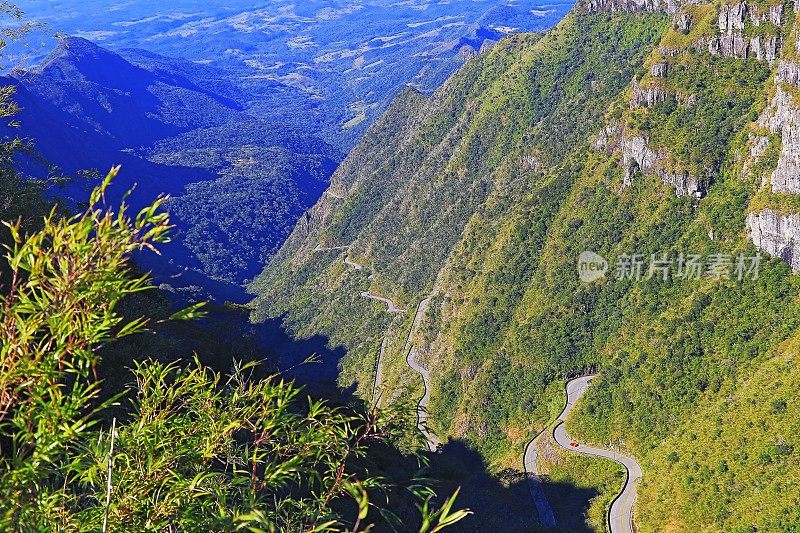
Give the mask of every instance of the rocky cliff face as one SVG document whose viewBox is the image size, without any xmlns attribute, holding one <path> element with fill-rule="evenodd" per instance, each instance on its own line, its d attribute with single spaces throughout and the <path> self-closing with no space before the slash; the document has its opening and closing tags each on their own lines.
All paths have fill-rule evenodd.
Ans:
<svg viewBox="0 0 800 533">
<path fill-rule="evenodd" d="M 794 272 L 800 272 L 800 214 L 785 215 L 779 214 L 768 208 L 758 213 L 750 213 L 747 218 L 747 227 L 750 238 L 755 245 L 761 250 L 788 263 Z"/>
<path fill-rule="evenodd" d="M 796 88 L 800 87 L 800 64 L 796 60 L 797 50 L 796 29 L 792 29 L 791 38 L 795 38 L 795 47 L 781 51 L 774 79 L 774 95 L 756 123 L 756 130 L 764 133 L 750 134 L 749 160 L 744 165 L 744 175 L 749 175 L 755 164 L 762 160 L 770 144 L 770 136 L 779 139 L 778 157 L 773 167 L 755 178 L 760 179 L 762 188 L 768 188 L 770 196 L 766 207 L 750 213 L 747 218 L 747 228 L 751 241 L 761 250 L 788 263 L 796 273 L 800 268 L 800 246 L 797 242 L 800 232 L 800 214 L 784 209 L 772 209 L 770 202 L 783 198 L 784 203 L 792 205 L 791 197 L 800 194 L 800 108 L 796 99 Z M 758 14 L 750 13 L 750 22 L 757 27 L 765 24 L 780 27 L 786 15 L 782 5 L 774 5 Z M 795 3 L 794 12 L 799 7 Z M 734 18 L 738 20 L 738 13 Z"/>
<path fill-rule="evenodd" d="M 666 78 L 668 71 L 668 63 L 664 61 L 658 62 L 651 66 L 650 70 L 650 74 L 654 77 L 659 78 Z"/>
<path fill-rule="evenodd" d="M 672 100 L 682 109 L 713 106 L 713 99 L 726 97 L 721 94 L 702 93 L 709 84 L 690 81 L 683 75 L 689 69 L 687 61 L 707 64 L 709 75 L 715 75 L 714 58 L 754 59 L 772 63 L 779 56 L 782 39 L 780 30 L 785 17 L 783 4 L 763 6 L 755 2 L 724 3 L 717 8 L 706 3 L 609 0 L 598 0 L 589 3 L 589 10 L 619 12 L 662 11 L 673 15 L 672 31 L 665 35 L 644 76 L 631 80 L 628 112 L 608 126 L 597 138 L 595 148 L 620 155 L 623 171 L 623 188 L 629 186 L 636 173 L 658 176 L 662 182 L 673 187 L 678 196 L 704 196 L 720 161 L 697 161 L 697 157 L 686 158 L 687 149 L 661 141 L 653 142 L 650 131 L 663 125 L 650 122 L 646 129 L 640 131 L 638 125 L 648 109 Z M 775 179 L 794 173 L 795 157 L 790 144 Z M 796 83 L 800 74 L 791 64 L 781 62 L 781 76 Z M 777 101 L 775 105 L 783 105 L 778 116 L 790 129 L 793 118 L 788 117 L 782 101 Z"/>
<path fill-rule="evenodd" d="M 665 11 L 674 14 L 674 27 L 678 32 L 687 36 L 688 42 L 678 48 L 673 45 L 662 46 L 661 53 L 666 56 L 677 56 L 684 48 L 695 51 L 704 51 L 718 57 L 751 58 L 772 63 L 779 57 L 783 41 L 781 33 L 786 17 L 782 4 L 763 6 L 751 1 L 719 5 L 715 21 L 711 24 L 703 20 L 695 20 L 690 10 L 710 4 L 689 2 L 678 6 L 675 11 L 665 7 Z"/>
<path fill-rule="evenodd" d="M 632 97 L 630 103 L 630 108 L 646 107 L 650 107 L 666 100 L 670 96 L 666 88 L 657 84 L 653 84 L 643 87 L 635 80 L 632 84 Z"/>
<path fill-rule="evenodd" d="M 653 150 L 644 136 L 635 132 L 628 132 L 623 125 L 607 126 L 598 136 L 594 145 L 595 149 L 604 151 L 610 155 L 616 152 L 621 156 L 622 167 L 624 172 L 622 188 L 630 187 L 636 174 L 640 172 L 646 175 L 657 175 L 662 182 L 675 188 L 676 196 L 685 196 L 690 195 L 701 198 L 707 190 L 707 183 L 686 171 L 674 171 L 663 168 L 662 164 L 667 154 L 666 150 Z"/>
<path fill-rule="evenodd" d="M 794 61 L 782 59 L 779 63 L 776 75 L 776 82 L 787 83 L 795 87 L 800 87 L 800 64 Z"/>
<path fill-rule="evenodd" d="M 651 172 L 662 156 L 650 148 L 646 139 L 641 136 L 627 133 L 623 125 L 613 125 L 607 127 L 599 134 L 595 144 L 595 149 L 604 150 L 610 155 L 617 151 L 621 155 L 624 174 L 623 187 L 630 186 L 634 175 L 639 171 L 646 173 Z"/>
<path fill-rule="evenodd" d="M 719 34 L 715 37 L 708 39 L 707 44 L 710 53 L 726 57 L 736 57 L 741 58 L 754 57 L 759 60 L 774 61 L 778 55 L 780 50 L 781 39 L 779 33 L 749 36 L 745 32 L 748 21 L 755 28 L 770 26 L 774 29 L 781 27 L 783 16 L 783 4 L 777 4 L 761 10 L 749 7 L 747 2 L 721 5 L 718 21 Z"/>
<path fill-rule="evenodd" d="M 781 134 L 781 150 L 777 165 L 769 180 L 774 193 L 781 193 L 796 194 L 800 193 L 800 117 L 798 108 L 790 94 L 778 85 L 775 95 L 770 105 L 760 121 L 760 125 L 775 133 Z"/>
</svg>

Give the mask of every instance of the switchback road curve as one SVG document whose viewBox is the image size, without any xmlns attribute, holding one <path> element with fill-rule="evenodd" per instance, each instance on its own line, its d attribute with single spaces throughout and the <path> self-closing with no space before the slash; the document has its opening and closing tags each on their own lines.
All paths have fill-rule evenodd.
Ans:
<svg viewBox="0 0 800 533">
<path fill-rule="evenodd" d="M 567 382 L 567 404 L 554 431 L 554 439 L 560 446 L 568 451 L 594 457 L 608 459 L 620 464 L 626 469 L 627 477 L 623 489 L 613 502 L 608 516 L 611 533 L 635 533 L 633 522 L 633 508 L 637 495 L 638 485 L 643 475 L 643 470 L 635 458 L 620 454 L 612 450 L 582 445 L 583 444 L 570 445 L 574 442 L 566 432 L 564 423 L 576 403 L 580 399 L 587 389 L 593 376 L 585 376 Z"/>
</svg>

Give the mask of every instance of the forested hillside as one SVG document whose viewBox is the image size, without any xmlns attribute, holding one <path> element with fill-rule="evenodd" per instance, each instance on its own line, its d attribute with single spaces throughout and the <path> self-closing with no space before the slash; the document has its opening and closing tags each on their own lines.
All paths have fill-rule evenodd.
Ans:
<svg viewBox="0 0 800 533">
<path fill-rule="evenodd" d="M 289 234 L 297 218 L 319 198 L 342 154 L 321 140 L 266 118 L 258 118 L 247 113 L 244 105 L 252 96 L 222 71 L 141 51 L 129 51 L 125 59 L 82 38 L 64 38 L 42 64 L 30 71 L 16 71 L 4 82 L 16 88 L 15 99 L 21 110 L 14 120 L 19 127 L 3 128 L 3 134 L 31 141 L 35 147 L 34 157 L 18 158 L 18 167 L 31 177 L 44 178 L 62 173 L 83 175 L 91 169 L 101 171 L 115 164 L 124 165 L 122 192 L 135 185 L 139 194 L 134 196 L 139 206 L 163 193 L 175 196 L 169 207 L 180 230 L 179 239 L 165 250 L 167 261 L 151 260 L 146 264 L 164 280 L 188 268 L 193 278 L 171 281 L 178 284 L 196 282 L 220 299 L 241 299 L 239 285 L 252 277 Z M 83 202 L 96 181 L 79 179 L 57 194 Z"/>
<path fill-rule="evenodd" d="M 3 134 L 32 139 L 45 162 L 28 160 L 18 167 L 35 178 L 105 169 L 121 162 L 125 177 L 150 199 L 163 192 L 174 196 L 168 208 L 180 230 L 174 242 L 164 248 L 165 261 L 147 255 L 137 259 L 159 279 L 184 293 L 243 303 L 248 299 L 243 286 L 254 278 L 287 237 L 301 215 L 318 200 L 339 162 L 406 84 L 430 93 L 465 62 L 510 33 L 550 28 L 572 7 L 569 0 L 541 6 L 534 0 L 511 6 L 497 0 L 453 4 L 424 1 L 407 6 L 381 0 L 297 4 L 283 0 L 218 4 L 133 2 L 108 10 L 103 2 L 85 2 L 75 11 L 33 0 L 22 6 L 30 24 L 27 42 L 9 42 L 5 50 L 7 84 L 16 86 L 21 109 L 16 128 L 0 128 Z M 58 194 L 82 201 L 96 182 L 83 181 Z"/>
<path fill-rule="evenodd" d="M 330 192 L 302 219 L 285 245 L 250 289 L 256 293 L 253 319 L 281 315 L 300 336 L 323 333 L 348 349 L 339 382 L 369 396 L 383 337 L 383 402 L 423 391 L 418 376 L 405 366 L 413 310 L 422 299 L 431 298 L 411 340 L 433 376 L 429 423 L 440 438 L 465 439 L 496 468 L 519 466 L 524 444 L 555 417 L 563 404 L 563 380 L 594 371 L 600 372 L 568 429 L 584 441 L 614 445 L 638 457 L 645 472 L 635 513 L 640 531 L 753 530 L 785 531 L 797 527 L 800 486 L 796 407 L 798 311 L 797 250 L 797 77 L 794 5 L 775 2 L 685 4 L 602 0 L 583 3 L 545 36 L 515 35 L 467 64 L 430 98 L 410 90 L 402 94 L 333 175 Z M 603 255 L 611 266 L 604 279 L 581 283 L 576 267 L 580 253 L 587 250 Z M 366 290 L 389 299 L 409 313 L 386 314 L 386 306 L 359 296 Z M 601 486 L 597 472 L 574 468 L 573 482 Z M 558 473 L 569 465 L 546 465 Z"/>
<path fill-rule="evenodd" d="M 182 351 L 205 334 L 192 338 L 164 337 L 165 325 L 202 317 L 202 303 L 161 318 L 151 303 L 160 301 L 148 276 L 135 273 L 130 258 L 133 251 L 166 243 L 171 227 L 161 198 L 132 217 L 124 204 L 116 211 L 102 204 L 118 167 L 91 194 L 85 211 L 71 217 L 58 208 L 37 219 L 47 206 L 40 187 L 23 183 L 6 163 L 0 168 L 2 241 L 6 253 L 0 272 L 0 439 L 0 489 L 0 529 L 7 531 L 160 531 L 166 529 L 225 531 L 350 531 L 400 525 L 424 532 L 441 530 L 470 514 L 452 507 L 454 498 L 437 498 L 430 480 L 420 476 L 427 459 L 413 452 L 414 434 L 405 420 L 412 412 L 407 408 L 377 412 L 352 404 L 335 406 L 303 396 L 300 389 L 269 371 L 262 375 L 260 362 L 232 361 L 227 377 L 202 364 L 198 355 L 181 360 Z M 159 354 L 166 362 L 143 355 L 149 350 L 165 349 L 177 340 L 176 352 Z M 0 115 L 12 108 L 4 95 Z M 241 351 L 248 347 L 234 337 Z"/>
</svg>

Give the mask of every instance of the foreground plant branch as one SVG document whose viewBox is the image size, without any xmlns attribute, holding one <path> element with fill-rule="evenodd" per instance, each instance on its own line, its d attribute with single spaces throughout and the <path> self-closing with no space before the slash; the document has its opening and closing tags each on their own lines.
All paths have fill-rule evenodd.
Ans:
<svg viewBox="0 0 800 533">
<path fill-rule="evenodd" d="M 137 531 L 280 531 L 367 530 L 377 517 L 399 521 L 389 508 L 376 508 L 369 496 L 407 490 L 417 499 L 420 531 L 436 531 L 467 516 L 467 511 L 451 511 L 455 495 L 435 511 L 431 507 L 434 492 L 423 478 L 415 478 L 410 488 L 399 487 L 352 464 L 367 456 L 371 442 L 390 443 L 403 415 L 398 408 L 372 414 L 331 407 L 319 400 L 302 399 L 300 389 L 276 376 L 261 380 L 252 379 L 254 365 L 237 365 L 227 377 L 198 363 L 144 361 L 134 365 L 128 393 L 100 402 L 102 387 L 92 370 L 99 361 L 98 350 L 119 339 L 144 332 L 149 322 L 144 316 L 125 321 L 118 309 L 122 300 L 151 287 L 149 277 L 132 275 L 129 254 L 167 242 L 170 226 L 161 198 L 131 218 L 124 204 L 116 213 L 104 205 L 104 195 L 118 169 L 114 169 L 92 194 L 85 213 L 66 219 L 51 211 L 41 231 L 24 236 L 19 224 L 8 224 L 14 241 L 6 253 L 11 272 L 0 295 L 0 491 L 0 530 Z M 101 428 L 104 412 L 113 405 L 125 414 L 108 429 Z M 200 305 L 175 314 L 175 320 L 200 317 Z"/>
</svg>

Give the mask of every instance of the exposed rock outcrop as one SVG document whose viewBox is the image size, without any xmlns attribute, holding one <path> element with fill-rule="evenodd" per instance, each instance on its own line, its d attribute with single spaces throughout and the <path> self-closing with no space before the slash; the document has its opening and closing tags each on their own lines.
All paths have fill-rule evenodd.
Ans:
<svg viewBox="0 0 800 533">
<path fill-rule="evenodd" d="M 746 58 L 749 44 L 739 32 L 734 34 L 725 34 L 707 39 L 707 48 L 709 53 L 716 56 Z"/>
<path fill-rule="evenodd" d="M 773 62 L 778 56 L 780 52 L 780 37 L 776 35 L 777 36 L 753 37 L 750 41 L 750 46 L 749 55 L 755 55 L 756 59 L 763 61 Z"/>
<path fill-rule="evenodd" d="M 786 83 L 800 88 L 800 64 L 792 61 L 781 60 L 778 65 L 778 70 L 776 76 L 776 81 Z"/>
<path fill-rule="evenodd" d="M 732 34 L 743 31 L 745 27 L 745 19 L 747 11 L 747 6 L 745 2 L 741 2 L 734 4 L 726 4 L 721 6 L 718 21 L 719 29 L 721 34 Z"/>
<path fill-rule="evenodd" d="M 680 104 L 686 106 L 694 106 L 697 102 L 697 94 L 687 94 L 677 93 L 676 96 L 676 101 Z"/>
<path fill-rule="evenodd" d="M 786 86 L 800 87 L 800 64 L 786 59 L 780 59 L 775 77 L 775 94 L 757 122 L 757 126 L 780 136 L 780 151 L 775 168 L 769 176 L 761 175 L 762 187 L 770 186 L 774 193 L 800 194 L 800 109 Z M 750 213 L 746 219 L 750 238 L 756 247 L 773 256 L 780 258 L 789 264 L 794 272 L 800 271 L 800 214 L 782 214 L 768 208 L 756 213 Z M 764 155 L 770 145 L 770 137 L 763 133 L 750 134 L 749 158 L 742 167 L 746 175 Z M 753 20 L 753 24 L 769 23 L 779 24 L 783 16 L 782 6 L 773 6 L 764 14 Z"/>
<path fill-rule="evenodd" d="M 769 143 L 769 138 L 765 136 L 755 136 L 751 134 L 750 136 L 751 146 L 749 152 L 751 157 L 754 161 L 758 161 L 765 151 Z"/>
<path fill-rule="evenodd" d="M 800 194 L 800 111 L 792 100 L 791 96 L 779 86 L 771 102 L 759 120 L 759 125 L 781 135 L 781 150 L 776 167 L 770 178 L 773 192 L 783 193 Z"/>
<path fill-rule="evenodd" d="M 307 237 L 311 235 L 321 226 L 331 219 L 334 213 L 333 202 L 336 202 L 340 197 L 333 194 L 323 194 L 319 201 L 301 217 L 297 224 L 297 230 L 303 237 Z"/>
<path fill-rule="evenodd" d="M 660 159 L 660 155 L 649 147 L 646 139 L 640 135 L 628 135 L 623 126 L 608 126 L 599 134 L 595 144 L 596 149 L 605 151 L 610 154 L 616 151 L 621 155 L 624 172 L 623 181 L 623 188 L 631 185 L 633 177 L 638 170 L 644 173 L 651 172 L 653 168 Z"/>
<path fill-rule="evenodd" d="M 776 27 L 780 27 L 782 23 L 784 9 L 782 4 L 777 4 L 768 7 L 765 11 L 748 10 L 749 17 L 753 25 L 757 27 L 764 23 L 770 23 Z"/>
<path fill-rule="evenodd" d="M 462 61 L 468 61 L 474 58 L 478 55 L 478 51 L 474 47 L 470 45 L 464 45 L 459 49 L 458 56 Z"/>
<path fill-rule="evenodd" d="M 706 47 L 712 55 L 745 59 L 749 57 L 754 57 L 759 60 L 773 62 L 780 54 L 781 40 L 779 34 L 749 37 L 744 34 L 746 22 L 748 18 L 755 27 L 767 23 L 779 28 L 782 23 L 783 13 L 783 6 L 772 6 L 763 13 L 748 9 L 746 1 L 738 3 L 723 5 L 720 10 L 718 21 L 719 34 L 715 37 L 703 38 L 697 43 L 700 48 Z"/>
<path fill-rule="evenodd" d="M 624 185 L 627 186 L 631 184 L 631 179 L 634 173 L 638 170 L 644 173 L 650 172 L 661 157 L 649 147 L 646 138 L 639 136 L 628 136 L 623 134 L 619 147 L 625 172 Z"/>
<path fill-rule="evenodd" d="M 526 155 L 522 157 L 520 162 L 523 169 L 536 172 L 542 169 L 543 166 L 540 160 L 534 155 Z"/>
<path fill-rule="evenodd" d="M 497 41 L 490 39 L 485 39 L 482 44 L 479 51 L 479 54 L 482 54 L 490 52 L 497 45 Z"/>
<path fill-rule="evenodd" d="M 654 174 L 660 178 L 663 183 L 673 186 L 677 196 L 691 195 L 702 198 L 707 189 L 707 182 L 684 171 L 669 171 L 662 168 L 660 164 L 667 155 L 665 151 L 655 151 L 649 145 L 647 139 L 640 135 L 627 133 L 623 126 L 608 126 L 601 132 L 595 142 L 595 149 L 604 150 L 610 154 L 616 151 L 620 154 L 624 171 L 622 188 L 630 186 L 635 175 L 639 172 L 648 175 Z"/>
<path fill-rule="evenodd" d="M 661 56 L 668 57 L 675 57 L 681 53 L 681 49 L 673 48 L 665 46 L 659 46 L 659 52 Z"/>
<path fill-rule="evenodd" d="M 705 194 L 707 186 L 696 177 L 685 171 L 679 172 L 666 172 L 657 167 L 656 173 L 664 183 L 671 185 L 675 187 L 677 196 L 693 195 L 699 197 Z"/>
<path fill-rule="evenodd" d="M 632 86 L 632 95 L 630 105 L 632 109 L 640 107 L 650 107 L 658 103 L 666 100 L 669 96 L 667 91 L 663 86 L 657 85 L 649 85 L 645 87 L 640 86 L 634 79 Z"/>
<path fill-rule="evenodd" d="M 783 4 L 779 4 L 770 7 L 769 14 L 769 21 L 773 23 L 776 26 L 781 27 L 783 20 Z"/>
<path fill-rule="evenodd" d="M 684 34 L 688 34 L 691 28 L 692 19 L 689 14 L 684 12 L 676 15 L 675 20 L 675 29 L 680 32 Z"/>
<path fill-rule="evenodd" d="M 668 62 L 659 62 L 652 65 L 650 69 L 650 74 L 655 77 L 660 78 L 664 78 L 667 76 L 668 68 Z"/>
<path fill-rule="evenodd" d="M 751 172 L 754 166 L 759 162 L 769 146 L 769 137 L 752 133 L 748 134 L 749 148 L 749 157 L 747 157 L 743 163 L 742 172 L 744 176 L 757 178 L 760 176 L 752 176 Z M 761 176 L 761 187 L 765 186 L 768 180 L 766 176 Z"/>
<path fill-rule="evenodd" d="M 750 213 L 747 218 L 747 224 L 750 238 L 756 247 L 772 256 L 780 258 L 790 265 L 794 272 L 800 271 L 800 214 L 783 215 L 768 209 L 766 209 L 758 213 Z"/>
</svg>

